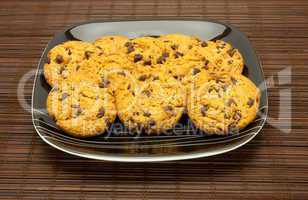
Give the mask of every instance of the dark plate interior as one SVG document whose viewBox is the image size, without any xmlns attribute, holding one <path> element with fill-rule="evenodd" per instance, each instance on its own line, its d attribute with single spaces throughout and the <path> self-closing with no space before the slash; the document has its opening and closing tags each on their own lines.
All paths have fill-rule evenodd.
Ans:
<svg viewBox="0 0 308 200">
<path fill-rule="evenodd" d="M 51 137 L 59 141 L 69 144 L 98 148 L 113 149 L 119 151 L 130 148 L 132 145 L 138 149 L 150 149 L 163 146 L 170 147 L 188 147 L 196 145 L 201 145 L 212 144 L 234 140 L 250 134 L 255 134 L 259 132 L 263 126 L 267 113 L 267 93 L 262 70 L 260 63 L 246 36 L 238 30 L 232 26 L 212 21 L 193 21 L 171 20 L 161 20 L 159 21 L 107 21 L 89 22 L 74 26 L 61 33 L 56 34 L 54 38 L 49 42 L 39 62 L 37 75 L 35 80 L 32 100 L 33 114 L 33 123 L 39 133 L 47 137 Z M 197 36 L 204 40 L 211 40 L 220 39 L 230 43 L 241 52 L 245 61 L 244 75 L 248 77 L 260 88 L 261 92 L 260 107 L 258 117 L 248 126 L 237 134 L 222 137 L 214 136 L 208 136 L 204 133 L 196 130 L 185 114 L 180 121 L 186 128 L 176 128 L 163 135 L 157 136 L 148 136 L 145 134 L 140 134 L 132 133 L 126 130 L 123 125 L 117 126 L 112 126 L 106 133 L 101 136 L 85 139 L 77 139 L 66 134 L 57 127 L 52 119 L 47 115 L 45 102 L 48 94 L 51 88 L 46 82 L 43 75 L 43 67 L 46 60 L 48 51 L 57 44 L 70 40 L 75 40 L 92 41 L 104 35 L 124 35 L 133 38 L 146 35 L 151 36 L 155 36 L 169 33 L 179 33 Z"/>
</svg>

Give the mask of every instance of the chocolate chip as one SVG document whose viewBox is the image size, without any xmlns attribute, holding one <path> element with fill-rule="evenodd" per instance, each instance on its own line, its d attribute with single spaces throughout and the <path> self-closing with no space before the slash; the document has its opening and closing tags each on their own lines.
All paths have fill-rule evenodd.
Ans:
<svg viewBox="0 0 308 200">
<path fill-rule="evenodd" d="M 134 46 L 133 45 L 133 43 L 131 42 L 127 42 L 123 45 L 126 47 Z"/>
<path fill-rule="evenodd" d="M 216 77 L 215 82 L 218 83 L 225 83 L 225 79 L 222 77 Z"/>
<path fill-rule="evenodd" d="M 50 64 L 51 61 L 49 56 L 47 56 L 47 64 Z"/>
<path fill-rule="evenodd" d="M 228 88 L 228 84 L 227 86 L 226 84 L 222 86 L 224 91 L 225 92 L 226 92 Z"/>
<path fill-rule="evenodd" d="M 111 125 L 111 121 L 107 118 L 105 118 L 106 127 L 107 125 L 109 127 Z"/>
<path fill-rule="evenodd" d="M 235 85 L 237 82 L 237 80 L 235 78 L 231 76 L 231 78 L 230 78 L 232 83 Z"/>
<path fill-rule="evenodd" d="M 153 76 L 153 81 L 158 80 L 159 80 L 159 76 Z"/>
<path fill-rule="evenodd" d="M 105 114 L 105 109 L 102 107 L 101 107 L 98 112 L 97 114 L 97 118 L 102 118 Z"/>
<path fill-rule="evenodd" d="M 76 71 L 78 71 L 80 69 L 80 65 L 77 65 L 76 67 Z"/>
<path fill-rule="evenodd" d="M 81 92 L 80 95 L 84 97 L 89 97 L 83 92 Z"/>
<path fill-rule="evenodd" d="M 164 110 L 168 112 L 173 111 L 173 107 L 171 106 L 166 106 L 165 105 Z"/>
<path fill-rule="evenodd" d="M 202 41 L 198 38 L 196 37 L 192 38 L 198 42 Z"/>
<path fill-rule="evenodd" d="M 151 92 L 148 90 L 144 90 L 142 93 L 146 95 L 148 97 L 152 96 L 151 95 Z"/>
<path fill-rule="evenodd" d="M 224 41 L 220 41 L 218 44 L 218 47 L 223 48 L 227 45 L 226 44 Z"/>
<path fill-rule="evenodd" d="M 172 47 L 171 48 L 174 50 L 178 49 L 179 46 L 175 44 L 174 44 L 170 46 Z"/>
<path fill-rule="evenodd" d="M 210 93 L 213 91 L 216 91 L 214 92 L 219 93 L 219 89 L 217 88 L 213 85 L 209 87 L 211 88 L 208 89 L 209 94 Z"/>
<path fill-rule="evenodd" d="M 152 127 L 156 125 L 156 122 L 154 120 L 150 120 L 148 123 L 149 127 Z"/>
<path fill-rule="evenodd" d="M 205 59 L 204 62 L 204 66 L 208 66 L 209 62 L 209 60 Z"/>
<path fill-rule="evenodd" d="M 230 98 L 227 103 L 227 106 L 231 106 L 232 104 L 237 105 L 236 101 L 232 98 Z"/>
<path fill-rule="evenodd" d="M 207 47 L 208 46 L 207 42 L 203 41 L 201 44 L 202 47 Z"/>
<path fill-rule="evenodd" d="M 139 76 L 138 80 L 143 81 L 145 81 L 147 79 L 147 75 L 144 74 L 144 75 Z"/>
<path fill-rule="evenodd" d="M 110 83 L 110 81 L 106 79 L 106 81 L 103 77 L 100 83 L 99 82 L 99 86 L 100 88 L 104 88 L 108 87 L 108 86 Z"/>
<path fill-rule="evenodd" d="M 132 87 L 130 86 L 132 85 L 128 84 L 127 89 L 128 90 Z"/>
<path fill-rule="evenodd" d="M 125 77 L 126 75 L 127 74 L 123 71 L 119 72 L 117 72 L 117 74 Z"/>
<path fill-rule="evenodd" d="M 127 122 L 128 122 L 131 123 L 129 122 L 134 123 L 135 120 L 131 117 L 130 116 L 127 120 Z"/>
<path fill-rule="evenodd" d="M 233 119 L 237 121 L 241 119 L 242 115 L 241 115 L 240 111 L 236 111 L 233 117 Z"/>
<path fill-rule="evenodd" d="M 133 46 L 129 46 L 128 48 L 127 46 L 127 52 L 128 54 L 134 51 L 135 50 Z"/>
<path fill-rule="evenodd" d="M 162 52 L 162 57 L 167 58 L 169 57 L 169 53 L 168 52 L 164 52 L 163 54 Z"/>
<path fill-rule="evenodd" d="M 59 70 L 59 74 L 63 75 L 61 74 L 67 69 L 63 66 L 61 66 Z"/>
<path fill-rule="evenodd" d="M 92 56 L 90 55 L 94 52 L 89 51 L 85 51 L 85 53 L 84 54 L 86 59 L 88 59 Z"/>
<path fill-rule="evenodd" d="M 221 127 L 217 127 L 217 128 L 219 132 L 223 132 L 223 128 Z"/>
<path fill-rule="evenodd" d="M 184 56 L 184 54 L 180 52 L 176 51 L 174 56 L 176 57 L 174 58 L 178 58 Z"/>
<path fill-rule="evenodd" d="M 161 56 L 157 59 L 157 64 L 162 64 L 166 61 L 165 57 Z"/>
<path fill-rule="evenodd" d="M 134 51 L 135 50 L 132 42 L 126 42 L 124 46 L 127 47 L 127 53 L 130 53 Z"/>
<path fill-rule="evenodd" d="M 195 75 L 201 72 L 201 70 L 197 68 L 194 68 L 192 74 Z"/>
<path fill-rule="evenodd" d="M 231 118 L 230 114 L 226 113 L 224 113 L 224 118 L 226 119 L 230 119 Z"/>
<path fill-rule="evenodd" d="M 165 112 L 166 112 L 172 115 L 176 115 L 176 114 L 172 106 L 165 106 L 164 108 Z"/>
<path fill-rule="evenodd" d="M 140 115 L 140 113 L 138 112 L 133 112 L 133 115 Z"/>
<path fill-rule="evenodd" d="M 146 111 L 142 114 L 146 117 L 150 117 L 151 115 L 151 113 L 150 112 L 146 112 Z"/>
<path fill-rule="evenodd" d="M 134 59 L 134 61 L 135 63 L 141 60 L 142 60 L 143 56 L 140 54 L 135 54 Z"/>
<path fill-rule="evenodd" d="M 71 55 L 72 53 L 70 48 L 65 49 L 68 51 L 68 55 Z"/>
<path fill-rule="evenodd" d="M 58 99 L 61 101 L 65 100 L 69 95 L 68 93 L 63 93 L 61 97 Z"/>
<path fill-rule="evenodd" d="M 247 103 L 248 106 L 251 107 L 254 105 L 254 99 L 250 98 L 249 99 Z"/>
<path fill-rule="evenodd" d="M 102 47 L 100 46 L 96 46 L 96 48 L 97 48 L 101 50 L 102 50 Z"/>
<path fill-rule="evenodd" d="M 225 43 L 223 43 L 218 45 L 215 47 L 218 49 L 223 49 L 225 47 Z"/>
<path fill-rule="evenodd" d="M 57 55 L 55 61 L 57 62 L 55 63 L 61 64 L 64 60 L 62 56 L 61 55 Z"/>
<path fill-rule="evenodd" d="M 146 60 L 146 62 L 145 60 L 143 64 L 146 65 L 151 65 L 152 64 L 151 60 Z"/>
<path fill-rule="evenodd" d="M 234 57 L 232 56 L 236 53 L 236 49 L 232 48 L 230 49 L 226 52 L 230 55 L 228 56 Z"/>
<path fill-rule="evenodd" d="M 202 115 L 202 116 L 206 116 L 206 112 L 208 111 L 209 107 L 208 105 L 203 105 L 202 107 L 201 105 L 200 111 Z"/>
<path fill-rule="evenodd" d="M 73 113 L 73 117 L 75 118 L 82 114 L 82 110 L 83 111 L 79 105 L 78 107 L 76 107 Z"/>
</svg>

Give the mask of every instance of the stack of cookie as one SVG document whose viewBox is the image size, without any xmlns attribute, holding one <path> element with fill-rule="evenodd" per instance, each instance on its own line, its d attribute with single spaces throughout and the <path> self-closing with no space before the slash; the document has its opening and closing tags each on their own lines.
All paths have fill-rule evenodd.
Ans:
<svg viewBox="0 0 308 200">
<path fill-rule="evenodd" d="M 143 130 L 147 133 L 161 133 L 174 127 L 185 111 L 196 126 L 207 133 L 223 135 L 236 132 L 249 124 L 256 116 L 258 110 L 260 94 L 258 88 L 247 78 L 241 75 L 244 61 L 239 51 L 224 41 L 202 41 L 198 38 L 177 34 L 171 34 L 158 37 L 143 37 L 132 39 L 121 36 L 105 36 L 92 43 L 77 41 L 70 41 L 56 46 L 49 52 L 47 62 L 44 67 L 45 79 L 52 87 L 47 100 L 47 111 L 54 119 L 59 127 L 69 134 L 78 137 L 88 137 L 102 134 L 118 116 L 127 128 L 133 131 L 139 131 Z"/>
</svg>

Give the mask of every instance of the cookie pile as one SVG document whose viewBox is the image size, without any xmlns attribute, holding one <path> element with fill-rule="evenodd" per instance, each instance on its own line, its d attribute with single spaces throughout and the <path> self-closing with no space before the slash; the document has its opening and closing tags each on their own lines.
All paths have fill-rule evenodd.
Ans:
<svg viewBox="0 0 308 200">
<path fill-rule="evenodd" d="M 161 133 L 175 126 L 185 111 L 196 126 L 207 133 L 223 135 L 236 132 L 249 124 L 256 116 L 259 105 L 260 92 L 256 86 L 247 78 L 241 74 L 244 66 L 244 61 L 239 51 L 224 41 L 203 41 L 195 37 L 177 34 L 170 34 L 157 37 L 142 37 L 131 39 L 121 36 L 105 36 L 92 43 L 77 41 L 69 41 L 58 45 L 49 51 L 47 62 L 44 66 L 44 75 L 46 80 L 52 87 L 47 99 L 47 110 L 59 127 L 69 134 L 78 137 L 88 137 L 102 134 L 114 121 L 117 115 L 127 128 L 133 131 L 139 131 L 143 130 L 147 133 Z"/>
</svg>

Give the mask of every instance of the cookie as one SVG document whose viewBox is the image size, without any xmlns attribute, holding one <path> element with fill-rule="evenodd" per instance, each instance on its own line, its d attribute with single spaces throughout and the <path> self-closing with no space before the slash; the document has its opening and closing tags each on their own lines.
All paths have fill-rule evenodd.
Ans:
<svg viewBox="0 0 308 200">
<path fill-rule="evenodd" d="M 52 86 L 54 86 L 71 76 L 79 69 L 79 65 L 82 61 L 90 59 L 92 55 L 97 53 L 97 49 L 91 44 L 86 42 L 76 41 L 69 41 L 56 46 L 48 52 L 47 58 L 47 62 L 44 66 L 44 75 L 47 82 Z"/>
<path fill-rule="evenodd" d="M 101 88 L 96 84 L 86 81 L 80 82 L 62 82 L 61 85 L 54 87 L 50 92 L 47 99 L 47 110 L 49 115 L 53 117 L 59 127 L 67 133 L 76 137 L 89 137 L 103 134 L 104 132 L 114 120 L 116 116 L 115 102 L 114 97 L 110 94 L 106 88 Z"/>
<path fill-rule="evenodd" d="M 208 134 L 226 135 L 229 134 L 236 133 L 240 130 L 248 125 L 256 116 L 259 106 L 259 102 L 260 94 L 259 90 L 249 79 L 242 75 L 231 74 L 215 75 L 216 74 L 209 75 L 206 73 L 201 73 L 195 78 L 191 89 L 188 93 L 188 101 L 187 106 L 188 114 L 194 125 Z"/>
<path fill-rule="evenodd" d="M 145 130 L 146 133 L 161 133 L 173 127 L 181 117 L 185 107 L 186 95 L 185 89 L 176 80 L 171 77 L 169 77 L 162 73 L 155 72 L 151 74 L 134 74 L 135 80 L 130 80 L 124 83 L 121 88 L 116 91 L 116 105 L 119 117 L 126 127 L 131 130 L 138 131 Z"/>
<path fill-rule="evenodd" d="M 199 45 L 193 46 L 193 48 L 188 52 L 191 56 L 196 57 L 202 60 L 206 63 L 206 70 L 211 73 L 230 73 L 241 74 L 243 70 L 244 66 L 244 62 L 243 58 L 238 49 L 233 48 L 229 43 L 219 40 L 214 41 L 200 41 Z"/>
</svg>

